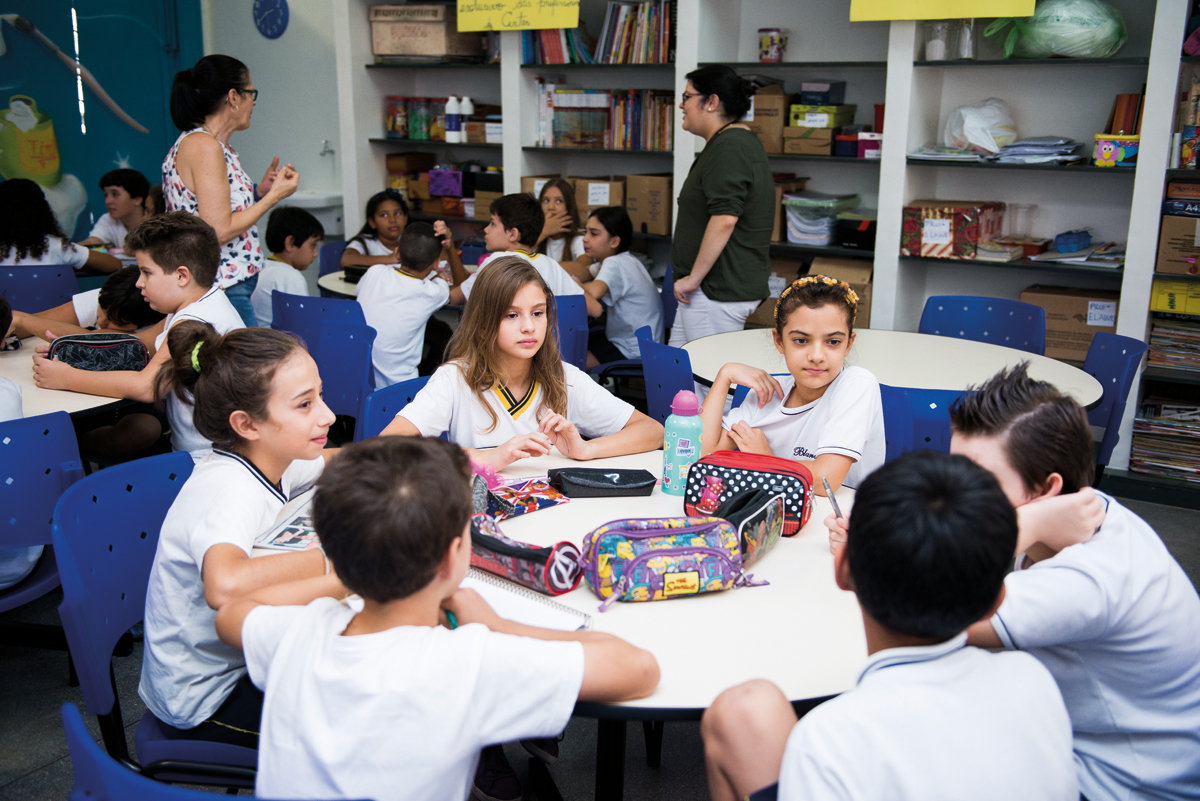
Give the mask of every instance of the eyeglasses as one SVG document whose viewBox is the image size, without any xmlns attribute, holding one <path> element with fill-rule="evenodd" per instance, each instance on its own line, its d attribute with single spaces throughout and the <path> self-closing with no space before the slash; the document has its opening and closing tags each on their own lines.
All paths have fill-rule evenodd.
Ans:
<svg viewBox="0 0 1200 801">
<path fill-rule="evenodd" d="M 259 93 L 258 89 L 238 89 L 239 93 L 245 94 L 250 96 L 252 101 L 256 101 Z"/>
<path fill-rule="evenodd" d="M 693 93 L 686 92 L 682 93 L 680 103 L 685 104 L 691 97 L 701 97 L 704 95 L 701 93 Z"/>
</svg>

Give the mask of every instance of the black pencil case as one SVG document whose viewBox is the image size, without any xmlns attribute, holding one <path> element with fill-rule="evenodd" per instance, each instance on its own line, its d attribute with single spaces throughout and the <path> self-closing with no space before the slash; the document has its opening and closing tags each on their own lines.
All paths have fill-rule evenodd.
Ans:
<svg viewBox="0 0 1200 801">
<path fill-rule="evenodd" d="M 639 469 L 566 468 L 548 470 L 548 479 L 551 486 L 571 498 L 594 497 L 649 496 L 659 480 L 651 472 Z"/>
</svg>

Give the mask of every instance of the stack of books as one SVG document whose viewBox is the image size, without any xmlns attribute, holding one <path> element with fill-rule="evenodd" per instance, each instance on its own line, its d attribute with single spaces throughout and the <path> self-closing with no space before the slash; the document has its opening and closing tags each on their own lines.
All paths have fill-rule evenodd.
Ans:
<svg viewBox="0 0 1200 801">
<path fill-rule="evenodd" d="M 596 63 L 609 64 L 631 64 L 670 63 L 674 61 L 674 30 L 676 15 L 675 0 L 647 0 L 643 2 L 628 2 L 624 0 L 609 0 L 602 31 L 594 56 Z"/>
<path fill-rule="evenodd" d="M 1190 319 L 1181 315 L 1162 316 L 1153 321 L 1149 343 L 1148 365 L 1178 370 L 1200 371 L 1200 320 Z"/>
<path fill-rule="evenodd" d="M 1082 145 L 1070 139 L 1053 136 L 1046 136 L 1021 140 L 1001 148 L 996 154 L 988 159 L 1001 163 L 1035 164 L 1042 163 L 1071 163 L 1083 161 L 1085 156 L 1077 152 Z"/>
<path fill-rule="evenodd" d="M 538 102 L 538 145 L 544 147 L 568 148 L 671 151 L 673 146 L 674 108 L 673 93 L 667 90 L 601 90 L 570 88 L 562 85 L 560 78 L 540 76 L 536 79 Z"/>
<path fill-rule="evenodd" d="M 567 29 L 526 30 L 522 32 L 523 56 L 523 64 L 593 64 L 592 43 L 583 28 Z"/>
<path fill-rule="evenodd" d="M 1149 398 L 1143 404 L 1135 420 L 1131 446 L 1130 469 L 1135 472 L 1187 481 L 1200 484 L 1200 402 Z"/>
</svg>

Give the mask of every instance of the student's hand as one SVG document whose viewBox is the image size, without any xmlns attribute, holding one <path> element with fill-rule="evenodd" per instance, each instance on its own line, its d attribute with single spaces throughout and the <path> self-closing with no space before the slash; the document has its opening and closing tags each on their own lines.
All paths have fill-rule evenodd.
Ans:
<svg viewBox="0 0 1200 801">
<path fill-rule="evenodd" d="M 265 172 L 263 177 L 258 186 L 259 196 L 264 198 L 270 190 L 277 175 L 280 160 L 278 156 L 275 156 L 272 162 Z"/>
<path fill-rule="evenodd" d="M 449 620 L 444 613 L 448 611 L 454 614 L 459 626 L 471 623 L 481 623 L 494 631 L 502 619 L 474 589 L 458 589 L 441 603 L 442 612 L 439 616 L 442 625 L 449 627 Z"/>
<path fill-rule="evenodd" d="M 824 519 L 824 524 L 829 531 L 830 548 L 831 553 L 835 555 L 844 548 L 847 540 L 848 528 L 848 518 L 842 517 L 838 517 L 834 514 L 830 514 Z"/>
<path fill-rule="evenodd" d="M 728 431 L 740 450 L 745 453 L 751 453 L 771 456 L 775 455 L 771 449 L 766 436 L 761 430 L 752 427 L 744 421 L 739 421 Z"/>
<path fill-rule="evenodd" d="M 293 165 L 287 164 L 277 172 L 272 182 L 271 188 L 267 195 L 276 203 L 294 193 L 298 187 L 299 176 Z"/>
<path fill-rule="evenodd" d="M 75 369 L 63 362 L 49 359 L 47 353 L 48 349 L 44 346 L 37 349 L 33 358 L 33 372 L 35 384 L 40 388 L 47 389 L 68 389 L 67 384 L 70 373 Z"/>
<path fill-rule="evenodd" d="M 448 251 L 454 247 L 454 243 L 452 234 L 447 224 L 442 220 L 436 220 L 433 224 L 435 234 L 441 242 L 443 251 Z"/>
<path fill-rule="evenodd" d="M 559 210 L 546 215 L 541 238 L 542 240 L 561 234 L 567 234 L 572 233 L 571 224 L 571 219 L 565 210 Z"/>
<path fill-rule="evenodd" d="M 499 470 L 518 460 L 538 456 L 550 454 L 551 445 L 548 437 L 538 431 L 534 433 L 517 435 L 499 446 L 490 450 L 481 452 L 482 459 Z"/>
<path fill-rule="evenodd" d="M 549 438 L 551 444 L 561 453 L 568 458 L 584 461 L 593 458 L 588 443 L 584 441 L 577 428 L 573 422 L 559 414 L 554 412 L 548 412 L 539 423 L 539 430 Z"/>
<path fill-rule="evenodd" d="M 13 333 L 24 316 L 24 312 L 13 311 L 11 320 L 7 330 L 0 339 L 7 339 L 14 334 Z"/>
<path fill-rule="evenodd" d="M 1017 553 L 1025 552 L 1036 543 L 1041 543 L 1055 553 L 1071 545 L 1088 541 L 1104 521 L 1106 516 L 1105 504 L 1092 487 L 1086 487 L 1077 492 L 1038 499 L 1017 508 L 1019 534 L 1018 538 Z"/>
<path fill-rule="evenodd" d="M 700 287 L 701 280 L 690 274 L 675 280 L 674 287 L 674 293 L 678 301 L 681 303 L 690 305 L 690 301 L 686 296 Z"/>
<path fill-rule="evenodd" d="M 744 364 L 734 363 L 728 363 L 720 369 L 717 381 L 728 380 L 733 383 L 745 386 L 755 391 L 758 401 L 758 408 L 763 408 L 771 399 L 773 395 L 778 395 L 781 401 L 785 399 L 785 394 L 779 381 L 769 373 L 764 370 Z"/>
</svg>

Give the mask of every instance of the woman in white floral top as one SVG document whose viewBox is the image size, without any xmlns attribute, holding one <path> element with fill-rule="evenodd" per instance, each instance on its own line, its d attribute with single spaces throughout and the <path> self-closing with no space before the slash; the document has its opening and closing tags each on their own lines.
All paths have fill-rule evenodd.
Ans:
<svg viewBox="0 0 1200 801">
<path fill-rule="evenodd" d="M 194 67 L 176 73 L 170 99 L 171 118 L 182 132 L 163 163 L 163 190 L 167 211 L 181 210 L 196 214 L 213 227 L 222 246 L 222 257 L 217 281 L 249 328 L 257 322 L 249 300 L 264 262 L 256 223 L 276 204 L 296 191 L 299 176 L 291 163 L 280 168 L 277 156 L 255 188 L 228 142 L 232 132 L 248 129 L 257 94 L 245 64 L 234 58 L 220 54 L 205 56 Z"/>
</svg>

